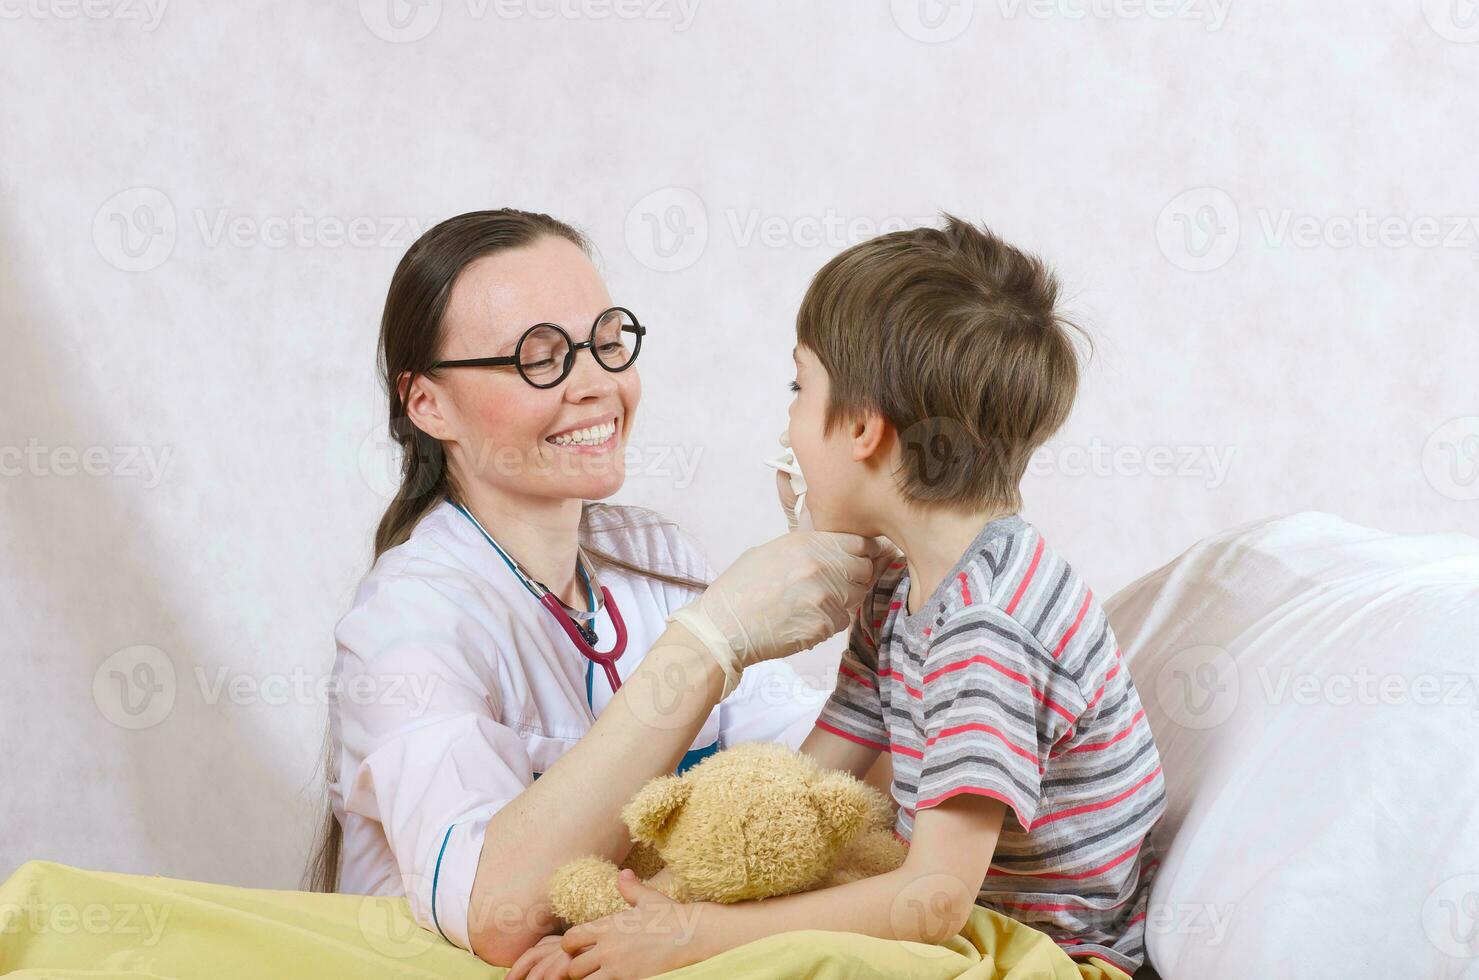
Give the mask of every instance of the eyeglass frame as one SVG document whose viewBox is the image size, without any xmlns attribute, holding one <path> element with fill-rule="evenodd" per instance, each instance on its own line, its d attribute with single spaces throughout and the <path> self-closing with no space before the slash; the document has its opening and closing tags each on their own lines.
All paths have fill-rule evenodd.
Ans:
<svg viewBox="0 0 1479 980">
<path fill-rule="evenodd" d="M 567 330 L 558 324 L 550 322 L 537 323 L 527 328 L 520 336 L 512 356 L 480 357 L 439 361 L 430 366 L 432 370 L 448 367 L 514 366 L 524 381 L 535 388 L 546 389 L 556 387 L 568 378 L 573 369 L 577 354 L 582 349 L 590 349 L 597 364 L 609 373 L 619 373 L 631 367 L 640 352 L 642 339 L 647 329 L 629 309 L 619 306 L 613 306 L 599 313 L 594 319 L 588 339 L 578 343 L 574 342 Z M 568 348 L 560 375 L 552 382 L 540 384 L 529 378 L 520 362 L 519 353 L 525 338 L 540 327 L 552 327 L 566 340 Z M 636 341 L 627 363 L 618 368 L 608 367 L 595 352 L 595 333 L 602 320 L 613 311 L 624 313 L 629 319 Z"/>
</svg>

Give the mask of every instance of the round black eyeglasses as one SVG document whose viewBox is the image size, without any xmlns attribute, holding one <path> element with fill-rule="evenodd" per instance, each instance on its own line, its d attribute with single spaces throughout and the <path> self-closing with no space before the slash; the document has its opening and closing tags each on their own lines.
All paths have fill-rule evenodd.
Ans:
<svg viewBox="0 0 1479 980">
<path fill-rule="evenodd" d="M 576 355 L 582 348 L 589 348 L 600 367 L 614 373 L 627 369 L 637 358 L 646 330 L 631 311 L 621 307 L 611 307 L 595 317 L 588 340 L 576 344 L 563 328 L 553 323 L 539 323 L 528 328 L 521 336 L 512 356 L 471 358 L 439 361 L 432 365 L 433 369 L 451 367 L 515 366 L 523 380 L 533 387 L 544 389 L 555 387 L 564 381 L 573 368 Z"/>
</svg>

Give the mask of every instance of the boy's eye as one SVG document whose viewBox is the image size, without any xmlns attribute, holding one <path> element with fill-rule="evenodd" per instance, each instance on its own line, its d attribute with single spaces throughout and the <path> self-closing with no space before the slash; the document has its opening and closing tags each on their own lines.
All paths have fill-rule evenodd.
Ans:
<svg viewBox="0 0 1479 980">
<path fill-rule="evenodd" d="M 788 385 L 790 391 L 794 392 L 798 392 L 801 390 L 799 384 L 793 380 Z"/>
</svg>

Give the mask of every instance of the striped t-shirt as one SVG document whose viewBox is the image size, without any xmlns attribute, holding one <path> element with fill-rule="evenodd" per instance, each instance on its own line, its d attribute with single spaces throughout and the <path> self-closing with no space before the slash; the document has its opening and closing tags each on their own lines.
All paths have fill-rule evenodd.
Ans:
<svg viewBox="0 0 1479 980">
<path fill-rule="evenodd" d="M 1156 864 L 1148 833 L 1167 808 L 1160 761 L 1142 706 L 1104 612 L 1085 583 L 1030 524 L 1015 513 L 987 523 L 954 567 L 913 616 L 908 613 L 909 578 L 904 562 L 892 563 L 876 583 L 854 621 L 834 692 L 817 719 L 818 726 L 848 739 L 892 752 L 892 795 L 899 805 L 895 834 L 906 842 L 911 839 L 915 813 L 964 792 L 997 798 L 1009 808 L 977 902 L 1044 931 L 1072 956 L 1096 955 L 1132 974 L 1144 961 L 1145 914 Z"/>
</svg>

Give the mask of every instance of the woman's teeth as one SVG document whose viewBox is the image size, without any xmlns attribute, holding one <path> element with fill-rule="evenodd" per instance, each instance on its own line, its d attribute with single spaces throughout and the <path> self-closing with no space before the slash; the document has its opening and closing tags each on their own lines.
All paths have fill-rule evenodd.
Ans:
<svg viewBox="0 0 1479 980">
<path fill-rule="evenodd" d="M 607 441 L 614 433 L 616 429 L 615 421 L 551 437 L 547 440 L 557 445 L 598 445 Z"/>
</svg>

